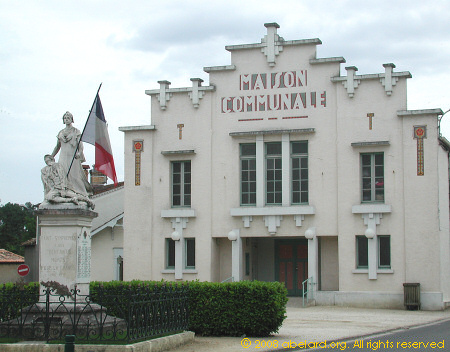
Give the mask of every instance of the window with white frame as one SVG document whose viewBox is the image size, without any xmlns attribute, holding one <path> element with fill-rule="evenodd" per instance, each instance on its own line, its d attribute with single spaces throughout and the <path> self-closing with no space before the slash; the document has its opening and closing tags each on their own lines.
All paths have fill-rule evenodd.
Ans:
<svg viewBox="0 0 450 352">
<path fill-rule="evenodd" d="M 241 180 L 241 205 L 256 205 L 256 143 L 248 143 L 246 144 L 241 144 L 240 147 Z"/>
<path fill-rule="evenodd" d="M 384 202 L 384 153 L 362 153 L 361 156 L 361 174 L 362 202 Z"/>
<path fill-rule="evenodd" d="M 266 158 L 265 162 L 266 168 L 266 205 L 282 205 L 282 147 L 281 142 L 269 142 L 265 144 L 265 152 Z"/>
<path fill-rule="evenodd" d="M 191 161 L 189 160 L 187 161 L 175 161 L 171 163 L 172 173 L 172 207 L 191 207 Z"/>
<path fill-rule="evenodd" d="M 292 186 L 291 191 L 291 200 L 292 204 L 308 204 L 308 141 L 292 141 L 291 144 L 291 182 Z"/>
</svg>

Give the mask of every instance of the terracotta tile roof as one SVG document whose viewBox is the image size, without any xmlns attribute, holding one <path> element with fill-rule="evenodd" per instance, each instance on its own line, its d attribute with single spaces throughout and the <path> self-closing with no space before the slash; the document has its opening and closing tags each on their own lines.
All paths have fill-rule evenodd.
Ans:
<svg viewBox="0 0 450 352">
<path fill-rule="evenodd" d="M 122 182 L 118 182 L 118 186 L 116 187 L 113 185 L 115 184 L 101 185 L 93 185 L 94 195 L 100 194 L 106 192 L 115 188 L 123 186 L 124 184 L 123 180 Z"/>
<path fill-rule="evenodd" d="M 23 263 L 25 262 L 24 257 L 13 253 L 4 249 L 0 249 L 0 264 L 5 263 Z"/>
</svg>

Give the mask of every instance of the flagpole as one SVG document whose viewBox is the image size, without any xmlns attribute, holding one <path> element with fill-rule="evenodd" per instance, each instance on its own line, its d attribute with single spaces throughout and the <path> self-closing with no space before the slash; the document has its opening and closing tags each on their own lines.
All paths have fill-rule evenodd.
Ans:
<svg viewBox="0 0 450 352">
<path fill-rule="evenodd" d="M 94 100 L 90 111 L 89 112 L 88 117 L 85 124 L 82 132 L 78 141 L 77 146 L 74 153 L 72 160 L 68 169 L 66 177 L 68 177 L 70 171 L 77 152 L 82 138 L 84 133 L 91 113 L 98 96 L 102 83 L 100 83 L 97 93 Z"/>
</svg>

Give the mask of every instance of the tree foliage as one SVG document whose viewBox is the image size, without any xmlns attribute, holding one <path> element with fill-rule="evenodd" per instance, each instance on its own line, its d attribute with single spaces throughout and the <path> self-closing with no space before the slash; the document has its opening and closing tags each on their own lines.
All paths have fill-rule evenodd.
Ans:
<svg viewBox="0 0 450 352">
<path fill-rule="evenodd" d="M 33 205 L 29 202 L 24 205 L 10 203 L 0 206 L 0 248 L 5 249 L 14 253 L 22 255 L 24 254 L 24 247 L 20 244 L 36 236 L 36 220 L 35 211 L 37 206 Z"/>
</svg>

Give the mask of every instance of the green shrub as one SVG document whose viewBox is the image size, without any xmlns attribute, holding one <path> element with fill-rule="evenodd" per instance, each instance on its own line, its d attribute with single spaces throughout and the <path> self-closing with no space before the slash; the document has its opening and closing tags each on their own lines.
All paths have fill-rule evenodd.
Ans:
<svg viewBox="0 0 450 352">
<path fill-rule="evenodd" d="M 145 300 L 161 301 L 168 296 L 164 294 L 171 292 L 182 285 L 182 283 L 158 281 L 142 281 L 134 280 L 130 282 L 115 281 L 105 282 L 90 282 L 90 296 L 92 301 L 107 308 L 107 314 L 129 321 L 136 314 L 136 310 L 143 306 L 142 298 L 145 297 Z"/>
<path fill-rule="evenodd" d="M 272 333 L 277 333 L 285 318 L 287 298 L 287 290 L 281 283 L 275 282 L 242 281 L 230 283 L 192 282 L 189 286 L 189 329 L 197 334 L 213 336 L 267 336 Z"/>
<path fill-rule="evenodd" d="M 272 333 L 277 333 L 285 318 L 287 298 L 287 291 L 283 284 L 276 282 L 245 281 L 230 283 L 218 283 L 193 281 L 182 283 L 189 286 L 189 329 L 199 335 L 216 336 L 267 336 Z M 133 293 L 146 290 L 150 292 L 160 290 L 163 285 L 170 286 L 172 282 L 139 281 L 123 282 L 114 281 L 110 282 L 92 282 L 90 288 L 91 297 L 93 301 L 108 308 L 108 314 L 127 319 L 127 300 Z"/>
<path fill-rule="evenodd" d="M 6 321 L 20 315 L 20 310 L 39 301 L 39 283 L 34 282 L 29 284 L 17 283 L 10 283 L 0 284 L 0 321 Z"/>
</svg>

